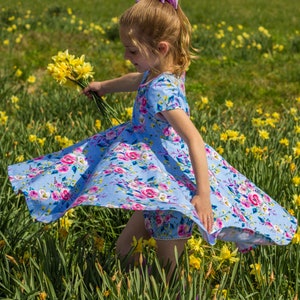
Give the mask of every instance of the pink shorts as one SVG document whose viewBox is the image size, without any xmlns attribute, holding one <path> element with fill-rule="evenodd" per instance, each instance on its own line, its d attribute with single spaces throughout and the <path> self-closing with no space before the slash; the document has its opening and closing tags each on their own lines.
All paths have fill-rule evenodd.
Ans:
<svg viewBox="0 0 300 300">
<path fill-rule="evenodd" d="M 146 229 L 150 234 L 154 238 L 160 240 L 185 239 L 191 237 L 193 229 L 194 222 L 189 218 L 179 212 L 175 211 L 168 210 L 164 211 L 160 210 L 154 211 L 144 211 L 145 225 Z"/>
</svg>

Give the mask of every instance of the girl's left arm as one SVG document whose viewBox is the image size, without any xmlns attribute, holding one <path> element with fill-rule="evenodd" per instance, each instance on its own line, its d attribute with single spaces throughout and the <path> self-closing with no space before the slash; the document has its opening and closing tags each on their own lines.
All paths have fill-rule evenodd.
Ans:
<svg viewBox="0 0 300 300">
<path fill-rule="evenodd" d="M 211 232 L 213 223 L 213 214 L 210 199 L 210 189 L 208 167 L 204 142 L 200 134 L 187 114 L 181 109 L 175 109 L 173 110 L 166 110 L 161 113 L 164 117 L 182 138 L 186 143 L 188 147 L 197 187 L 197 190 L 191 202 L 194 206 L 201 221 L 208 232 Z"/>
</svg>

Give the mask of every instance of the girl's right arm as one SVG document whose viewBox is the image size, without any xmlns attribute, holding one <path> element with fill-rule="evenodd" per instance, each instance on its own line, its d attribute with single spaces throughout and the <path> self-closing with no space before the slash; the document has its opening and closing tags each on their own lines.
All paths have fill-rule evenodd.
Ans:
<svg viewBox="0 0 300 300">
<path fill-rule="evenodd" d="M 91 82 L 83 91 L 83 92 L 86 96 L 91 97 L 91 92 L 95 92 L 100 96 L 102 96 L 108 93 L 123 92 L 132 92 L 137 90 L 141 82 L 143 75 L 143 73 L 133 72 L 135 73 L 129 73 L 125 75 L 118 78 L 113 79 L 100 82 L 94 81 L 96 82 Z"/>
</svg>

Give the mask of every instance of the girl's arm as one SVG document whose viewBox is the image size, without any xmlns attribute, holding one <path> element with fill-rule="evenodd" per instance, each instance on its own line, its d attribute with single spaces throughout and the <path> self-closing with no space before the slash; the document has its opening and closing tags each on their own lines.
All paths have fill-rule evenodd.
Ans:
<svg viewBox="0 0 300 300">
<path fill-rule="evenodd" d="M 89 97 L 91 96 L 90 93 L 91 91 L 95 92 L 100 96 L 102 96 L 108 93 L 123 92 L 132 92 L 137 90 L 141 82 L 144 73 L 140 73 L 136 72 L 134 73 L 130 73 L 118 78 L 113 79 L 100 82 L 94 81 L 96 82 L 91 82 L 83 91 L 84 94 Z"/>
<path fill-rule="evenodd" d="M 182 138 L 186 143 L 188 147 L 192 165 L 196 180 L 197 190 L 191 202 L 194 206 L 201 221 L 208 232 L 211 232 L 213 223 L 213 214 L 210 199 L 210 187 L 206 154 L 204 142 L 199 132 L 194 125 L 187 114 L 181 109 L 162 111 L 161 113 L 170 124 Z"/>
</svg>

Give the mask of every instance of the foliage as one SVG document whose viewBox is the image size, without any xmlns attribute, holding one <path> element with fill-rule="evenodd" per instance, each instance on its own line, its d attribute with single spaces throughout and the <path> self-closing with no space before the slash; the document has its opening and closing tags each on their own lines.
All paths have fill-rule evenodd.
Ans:
<svg viewBox="0 0 300 300">
<path fill-rule="evenodd" d="M 34 7 L 29 0 L 17 5 L 15 0 L 0 8 L 0 50 L 4 58 L 0 63 L 0 154 L 2 158 L 0 172 L 0 299 L 145 299 L 204 299 L 297 299 L 300 286 L 299 257 L 300 230 L 291 244 L 285 247 L 261 247 L 247 254 L 238 254 L 232 244 L 219 242 L 214 246 L 206 245 L 196 230 L 182 257 L 178 258 L 178 265 L 172 280 L 167 285 L 165 271 L 160 266 L 150 241 L 135 241 L 132 251 L 140 256 L 137 265 L 130 270 L 125 269 L 114 253 L 115 242 L 131 212 L 90 207 L 79 207 L 57 222 L 48 225 L 32 222 L 23 197 L 12 192 L 7 176 L 7 165 L 61 149 L 108 127 L 96 109 L 95 104 L 71 89 L 63 89 L 55 84 L 46 71 L 50 58 L 59 51 L 67 49 L 78 56 L 84 54 L 94 67 L 94 78 L 104 79 L 134 70 L 122 57 L 122 49 L 118 39 L 117 17 L 132 1 L 100 1 L 97 7 L 90 1 L 75 1 L 63 1 L 36 1 Z M 266 9 L 264 1 L 248 0 L 243 2 L 230 0 L 215 5 L 211 1 L 185 2 L 181 3 L 192 20 L 194 45 L 199 51 L 199 59 L 191 65 L 187 78 L 187 94 L 192 110 L 192 118 L 207 142 L 220 152 L 229 162 L 274 198 L 300 220 L 300 175 L 299 171 L 300 141 L 300 115 L 299 68 L 300 30 L 295 19 L 300 7 L 293 2 L 285 3 L 275 0 Z M 106 101 L 113 106 L 122 122 L 130 119 L 133 94 L 107 95 Z"/>
</svg>

